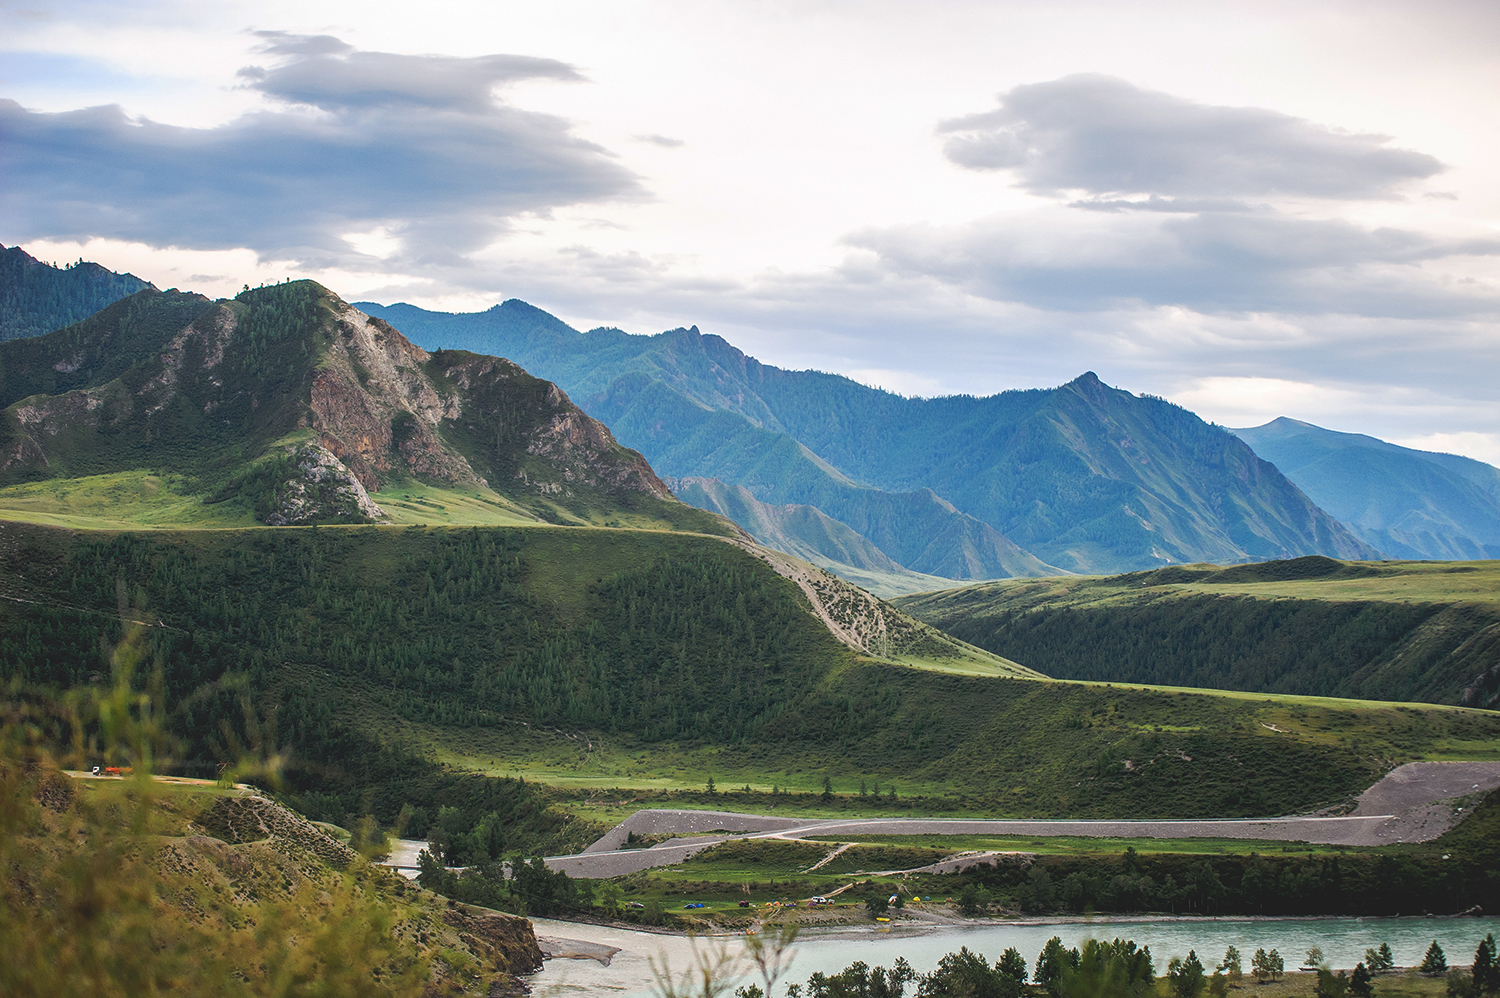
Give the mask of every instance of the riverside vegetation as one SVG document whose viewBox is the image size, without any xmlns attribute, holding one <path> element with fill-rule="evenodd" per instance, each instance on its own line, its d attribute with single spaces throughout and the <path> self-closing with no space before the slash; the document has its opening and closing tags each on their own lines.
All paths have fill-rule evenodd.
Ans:
<svg viewBox="0 0 1500 998">
<path fill-rule="evenodd" d="M 1306 993 L 1286 978 L 1284 955 L 1259 949 L 1250 958 L 1247 976 L 1246 957 L 1231 945 L 1218 963 L 1191 950 L 1185 958 L 1170 959 L 1160 978 L 1150 950 L 1126 939 L 1087 940 L 1080 946 L 1067 950 L 1056 936 L 1043 947 L 1030 971 L 1025 957 L 1011 947 L 992 965 L 966 947 L 944 956 L 932 972 L 919 975 L 900 957 L 890 969 L 856 962 L 835 975 L 815 974 L 803 985 L 788 985 L 788 998 L 903 998 L 910 991 L 917 998 L 963 995 L 978 998 L 1017 998 L 1027 994 L 1057 998 L 1199 998 L 1204 995 L 1221 998 L 1253 976 L 1257 993 L 1280 998 L 1289 993 Z M 1384 996 L 1445 995 L 1449 998 L 1477 998 L 1499 992 L 1493 935 L 1480 940 L 1470 970 L 1448 969 L 1436 941 L 1420 969 L 1393 978 L 1388 956 L 1371 949 L 1352 970 L 1335 970 L 1323 962 L 1318 947 L 1309 948 L 1304 969 L 1311 971 L 1314 998 L 1370 998 L 1377 993 Z M 736 998 L 762 998 L 769 990 L 753 984 L 736 989 Z"/>
</svg>

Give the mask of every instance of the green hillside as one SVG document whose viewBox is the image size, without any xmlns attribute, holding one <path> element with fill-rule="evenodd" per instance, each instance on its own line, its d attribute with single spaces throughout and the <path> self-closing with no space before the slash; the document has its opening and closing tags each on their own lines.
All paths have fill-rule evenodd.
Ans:
<svg viewBox="0 0 1500 998">
<path fill-rule="evenodd" d="M 0 247 L 0 341 L 42 335 L 78 322 L 118 300 L 153 285 L 130 274 L 115 273 L 97 264 L 82 261 L 59 268 L 36 260 L 18 246 Z"/>
<path fill-rule="evenodd" d="M 718 776 L 725 784 L 816 783 L 835 775 L 843 793 L 863 777 L 972 812 L 1040 816 L 1231 816 L 1294 812 L 1347 800 L 1395 763 L 1423 757 L 1493 757 L 1500 753 L 1500 715 L 1450 709 L 1237 697 L 964 675 L 881 662 L 853 653 L 811 615 L 801 589 L 749 552 L 722 541 L 688 534 L 575 528 L 336 528 L 80 533 L 13 523 L 0 525 L 0 658 L 6 677 L 70 688 L 108 672 L 109 650 L 127 641 L 159 669 L 185 768 L 211 771 L 236 742 L 287 757 L 290 787 L 315 818 L 367 810 L 391 823 L 404 802 L 434 808 L 448 794 L 420 753 L 454 759 L 480 739 L 490 772 L 517 772 L 536 734 L 552 729 L 574 747 L 559 772 L 622 786 Z M 930 639 L 914 631 L 892 659 L 919 658 Z"/>
<path fill-rule="evenodd" d="M 1314 557 L 1234 567 L 1186 566 L 1120 576 L 1001 582 L 898 599 L 906 611 L 960 638 L 1060 678 L 1368 699 L 1496 706 L 1500 692 L 1500 563 L 1346 562 Z"/>
<path fill-rule="evenodd" d="M 1500 557 L 1500 469 L 1469 458 L 1402 447 L 1361 434 L 1340 433 L 1281 416 L 1263 426 L 1233 430 L 1267 460 L 1273 462 L 1313 500 L 1344 523 L 1360 538 L 1394 558 L 1468 560 Z"/>
<path fill-rule="evenodd" d="M 486 312 L 464 315 L 426 312 L 408 305 L 365 306 L 428 346 L 460 345 L 505 355 L 561 385 L 667 475 L 712 477 L 747 487 L 762 502 L 811 504 L 865 536 L 895 561 L 915 571 L 960 579 L 1038 574 L 1019 565 L 1018 551 L 1067 572 L 1119 571 L 1198 561 L 1231 562 L 1314 554 L 1356 558 L 1376 555 L 1233 435 L 1166 401 L 1106 387 L 1091 372 L 1058 389 L 1006 392 L 989 397 L 903 398 L 824 372 L 781 370 L 748 357 L 721 338 L 682 328 L 647 338 L 608 328 L 580 334 L 541 310 L 512 299 Z M 990 554 L 994 540 L 916 520 L 898 499 L 919 495 L 949 505 L 1011 547 L 1010 562 L 992 557 L 976 570 L 968 561 Z M 951 535 L 937 552 L 927 545 L 947 528 Z M 871 532 L 885 523 L 887 537 Z"/>
</svg>

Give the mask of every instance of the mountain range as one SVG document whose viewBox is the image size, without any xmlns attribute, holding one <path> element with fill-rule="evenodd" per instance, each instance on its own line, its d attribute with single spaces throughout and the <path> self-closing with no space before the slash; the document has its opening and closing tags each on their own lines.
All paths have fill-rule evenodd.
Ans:
<svg viewBox="0 0 1500 998">
<path fill-rule="evenodd" d="M 556 382 L 666 476 L 717 480 L 742 487 L 763 504 L 812 506 L 855 531 L 905 570 L 957 580 L 1137 570 L 1197 561 L 1226 563 L 1316 554 L 1355 559 L 1380 556 L 1232 433 L 1164 400 L 1107 387 L 1092 372 L 1056 389 L 1010 391 L 987 397 L 905 398 L 829 374 L 768 366 L 695 327 L 642 337 L 605 327 L 582 334 L 539 308 L 511 299 L 481 314 L 437 313 L 406 305 L 359 304 L 429 347 L 459 347 L 501 354 Z"/>
<path fill-rule="evenodd" d="M 620 445 L 604 425 L 583 412 L 554 384 L 534 377 L 509 360 L 457 350 L 424 351 L 379 318 L 371 318 L 312 281 L 299 281 L 247 290 L 232 300 L 150 288 L 116 302 L 83 322 L 41 337 L 0 344 L 0 510 L 23 505 L 38 492 L 95 491 L 107 506 L 144 476 L 154 489 L 171 478 L 182 501 L 150 525 L 165 527 L 382 523 L 399 509 L 409 524 L 460 501 L 480 510 L 469 525 L 596 526 L 692 536 L 715 552 L 726 540 L 794 585 L 795 598 L 834 640 L 864 656 L 991 674 L 1035 674 L 947 637 L 836 577 L 758 545 L 729 519 L 678 501 L 639 453 Z M 570 545 L 583 573 L 598 568 L 579 540 Z"/>
<path fill-rule="evenodd" d="M 1469 458 L 1402 447 L 1362 434 L 1337 432 L 1283 416 L 1261 426 L 1232 431 L 1291 478 L 1309 496 L 1365 542 L 1394 558 L 1453 560 L 1500 558 L 1500 468 Z"/>
<path fill-rule="evenodd" d="M 1248 455 L 1226 434 L 1167 402 L 1107 388 L 1091 373 L 1057 389 L 1004 393 L 986 398 L 907 399 L 820 372 L 792 372 L 761 364 L 721 339 L 691 327 L 644 338 L 608 328 L 579 333 L 540 309 L 513 299 L 482 313 L 456 314 L 362 303 L 368 313 L 394 322 L 425 347 L 501 355 L 555 382 L 676 484 L 689 504 L 730 517 L 758 541 L 803 558 L 886 596 L 930 588 L 943 582 L 1129 570 L 1202 559 L 1224 563 L 1317 553 L 1346 557 L 1484 558 L 1500 553 L 1500 470 L 1471 459 L 1404 448 L 1358 434 L 1337 433 L 1284 417 L 1262 426 L 1231 431 L 1254 451 Z M 17 339 L 74 322 L 151 284 L 83 261 L 61 268 L 40 262 L 17 247 L 0 248 L 0 339 Z M 357 455 L 353 478 L 371 480 L 373 465 Z M 400 477 L 413 469 L 404 458 L 389 464 Z M 15 480 L 15 455 L 5 477 Z"/>
</svg>

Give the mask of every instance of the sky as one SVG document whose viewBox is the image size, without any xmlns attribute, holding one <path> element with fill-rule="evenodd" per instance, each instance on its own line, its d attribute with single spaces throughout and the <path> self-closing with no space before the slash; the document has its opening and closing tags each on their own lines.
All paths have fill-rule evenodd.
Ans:
<svg viewBox="0 0 1500 998">
<path fill-rule="evenodd" d="M 1500 464 L 1500 4 L 1448 0 L 1153 2 L 575 0 L 203 2 L 0 0 L 0 240 L 48 261 L 93 260 L 158 284 L 220 295 L 283 278 L 315 278 L 345 298 L 468 312 L 519 297 L 583 329 L 609 324 L 639 334 L 693 324 L 776 366 L 834 371 L 899 393 L 924 396 L 1058 385 L 1092 369 L 1109 385 L 1165 397 L 1229 427 L 1255 425 L 1281 415 Z"/>
</svg>

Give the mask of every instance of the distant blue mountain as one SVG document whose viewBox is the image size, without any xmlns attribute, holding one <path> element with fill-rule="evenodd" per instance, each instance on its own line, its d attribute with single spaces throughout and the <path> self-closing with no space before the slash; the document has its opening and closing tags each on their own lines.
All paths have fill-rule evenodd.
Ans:
<svg viewBox="0 0 1500 998">
<path fill-rule="evenodd" d="M 1402 447 L 1365 435 L 1334 431 L 1282 416 L 1261 426 L 1232 431 L 1278 468 L 1320 506 L 1339 519 L 1361 539 L 1396 559 L 1468 560 L 1500 558 L 1500 468 L 1469 458 Z"/>
<path fill-rule="evenodd" d="M 607 328 L 580 333 L 540 309 L 512 299 L 479 314 L 434 313 L 406 305 L 359 304 L 428 349 L 462 349 L 501 355 L 562 386 L 586 411 L 607 423 L 621 442 L 642 452 L 660 473 L 678 478 L 703 477 L 743 486 L 762 503 L 810 505 L 849 526 L 902 566 L 922 573 L 964 579 L 1036 574 L 1035 561 L 1071 572 L 1110 573 L 1202 561 L 1228 563 L 1316 554 L 1355 559 L 1377 556 L 1237 437 L 1164 400 L 1108 388 L 1092 372 L 1056 389 L 1006 392 L 987 397 L 903 398 L 833 374 L 778 369 L 747 356 L 723 339 L 691 328 L 642 337 Z M 935 504 L 970 526 L 952 525 L 953 544 L 933 550 Z"/>
</svg>

